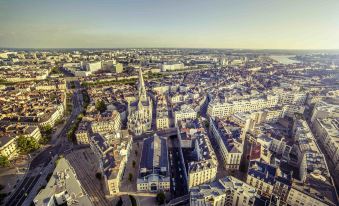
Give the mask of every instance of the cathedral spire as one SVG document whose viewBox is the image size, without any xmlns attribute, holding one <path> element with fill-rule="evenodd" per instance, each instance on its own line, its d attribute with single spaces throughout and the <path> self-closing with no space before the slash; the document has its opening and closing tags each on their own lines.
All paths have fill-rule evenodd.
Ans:
<svg viewBox="0 0 339 206">
<path fill-rule="evenodd" d="M 141 68 L 139 68 L 139 83 L 138 87 L 139 95 L 139 101 L 145 101 L 147 100 L 146 91 L 144 83 L 143 74 Z"/>
</svg>

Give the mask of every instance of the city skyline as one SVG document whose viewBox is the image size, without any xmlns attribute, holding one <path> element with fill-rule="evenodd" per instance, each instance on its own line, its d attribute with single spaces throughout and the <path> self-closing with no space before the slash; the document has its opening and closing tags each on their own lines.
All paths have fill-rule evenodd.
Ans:
<svg viewBox="0 0 339 206">
<path fill-rule="evenodd" d="M 336 21 L 339 17 L 337 10 L 339 6 L 339 1 L 300 1 L 291 3 L 285 2 L 249 1 L 238 2 L 226 1 L 193 1 L 189 0 L 181 2 L 177 1 L 165 2 L 149 1 L 107 1 L 93 2 L 87 1 L 57 2 L 33 1 L 29 2 L 13 1 L 0 1 L 0 25 L 2 29 L 0 33 L 0 47 L 11 48 L 223 48 L 246 49 L 295 49 L 300 50 L 317 49 L 339 49 L 339 25 Z"/>
</svg>

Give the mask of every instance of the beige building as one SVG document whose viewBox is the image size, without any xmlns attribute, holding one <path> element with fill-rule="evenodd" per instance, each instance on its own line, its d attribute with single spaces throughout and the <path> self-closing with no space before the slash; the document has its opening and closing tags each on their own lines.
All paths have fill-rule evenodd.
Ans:
<svg viewBox="0 0 339 206">
<path fill-rule="evenodd" d="M 197 117 L 197 113 L 190 105 L 184 104 L 185 105 L 181 105 L 179 108 L 175 108 L 174 111 L 174 119 L 176 126 L 178 122 L 178 121 L 188 119 L 195 119 Z"/>
<path fill-rule="evenodd" d="M 90 138 L 89 129 L 88 127 L 89 123 L 87 122 L 82 121 L 79 125 L 77 131 L 76 130 L 75 135 L 77 142 L 77 144 L 89 144 Z"/>
<path fill-rule="evenodd" d="M 16 155 L 18 151 L 16 139 L 21 136 L 28 138 L 33 138 L 37 141 L 41 140 L 42 135 L 41 135 L 39 127 L 35 126 L 31 126 L 16 124 L 12 124 L 8 125 L 2 125 L 3 131 L 0 132 L 0 154 L 7 157 L 11 159 L 12 158 Z"/>
<path fill-rule="evenodd" d="M 214 181 L 216 177 L 218 164 L 217 158 L 208 137 L 206 133 L 205 134 L 201 133 L 195 133 L 195 142 L 194 147 L 196 152 L 197 158 L 197 160 L 188 163 L 188 187 L 190 188 L 204 183 L 208 183 Z"/>
<path fill-rule="evenodd" d="M 156 121 L 156 128 L 159 130 L 169 128 L 170 126 L 169 112 L 168 111 L 167 102 L 164 95 L 159 95 L 157 101 Z"/>
<path fill-rule="evenodd" d="M 240 136 L 235 138 L 230 130 L 237 129 L 241 134 L 241 130 L 238 126 L 238 128 L 230 128 L 227 124 L 225 120 L 221 119 L 217 119 L 213 120 L 214 119 L 210 118 L 210 128 L 211 132 L 217 143 L 218 144 L 219 152 L 222 158 L 224 166 L 227 170 L 239 170 L 240 162 L 242 157 L 243 151 L 243 144 L 241 143 Z"/>
<path fill-rule="evenodd" d="M 56 105 L 54 109 L 49 113 L 44 114 L 39 123 L 39 126 L 49 126 L 53 127 L 56 123 L 56 122 L 62 118 L 63 118 L 65 109 L 64 106 L 64 104 L 58 104 L 60 105 Z"/>
<path fill-rule="evenodd" d="M 126 130 L 112 134 L 104 133 L 99 134 L 97 133 L 92 136 L 90 141 L 90 145 L 92 150 L 98 158 L 99 168 L 104 178 L 105 189 L 108 196 L 113 196 L 119 194 L 121 181 L 128 159 L 132 145 L 132 139 Z"/>
<path fill-rule="evenodd" d="M 256 98 L 241 100 L 235 101 L 237 100 L 227 100 L 229 101 L 221 100 L 213 100 L 209 103 L 207 111 L 207 114 L 212 117 L 223 117 L 236 113 L 241 112 L 245 112 L 259 110 L 267 108 L 271 108 L 277 106 L 280 97 L 272 95 L 266 97 L 260 98 Z"/>
<path fill-rule="evenodd" d="M 113 113 L 108 112 L 105 114 L 100 115 L 99 117 L 93 120 L 91 124 L 91 128 L 93 133 L 112 132 L 114 132 L 120 130 L 121 126 L 121 118 L 119 112 L 115 111 L 111 112 Z"/>
</svg>

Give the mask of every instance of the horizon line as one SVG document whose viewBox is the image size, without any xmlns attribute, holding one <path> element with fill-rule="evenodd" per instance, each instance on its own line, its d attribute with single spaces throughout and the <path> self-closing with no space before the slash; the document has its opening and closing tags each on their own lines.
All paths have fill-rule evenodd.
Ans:
<svg viewBox="0 0 339 206">
<path fill-rule="evenodd" d="M 339 48 L 334 49 L 330 48 L 316 49 L 304 49 L 296 48 L 292 49 L 282 48 L 229 48 L 223 47 L 225 48 L 219 47 L 1 47 L 0 45 L 0 49 L 37 49 L 41 50 L 46 49 L 205 49 L 226 50 L 275 50 L 296 51 L 339 51 Z"/>
</svg>

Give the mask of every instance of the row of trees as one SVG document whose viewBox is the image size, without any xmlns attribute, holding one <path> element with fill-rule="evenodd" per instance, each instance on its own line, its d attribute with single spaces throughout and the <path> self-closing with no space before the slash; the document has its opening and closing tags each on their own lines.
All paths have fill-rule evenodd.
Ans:
<svg viewBox="0 0 339 206">
<path fill-rule="evenodd" d="M 21 154 L 27 154 L 36 150 L 40 147 L 40 145 L 38 141 L 34 138 L 33 137 L 29 137 L 19 136 L 16 140 L 17 146 Z"/>
<path fill-rule="evenodd" d="M 0 167 L 8 167 L 10 164 L 8 157 L 1 155 L 0 156 Z"/>
</svg>

